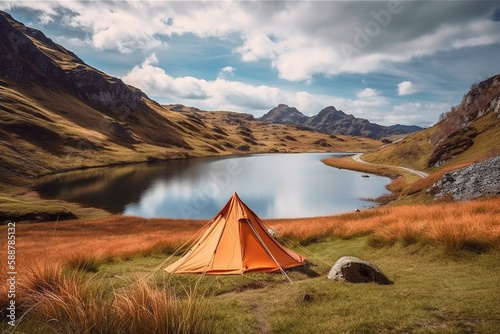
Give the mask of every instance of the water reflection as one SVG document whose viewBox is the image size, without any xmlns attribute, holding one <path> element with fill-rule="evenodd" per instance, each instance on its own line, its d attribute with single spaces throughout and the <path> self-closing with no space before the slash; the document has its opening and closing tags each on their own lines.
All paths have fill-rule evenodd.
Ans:
<svg viewBox="0 0 500 334">
<path fill-rule="evenodd" d="M 362 178 L 360 173 L 336 169 L 325 165 L 319 160 L 336 154 L 312 153 L 310 154 L 272 154 L 217 158 L 206 158 L 179 160 L 165 162 L 133 165 L 72 173 L 46 180 L 37 186 L 37 190 L 45 196 L 70 200 L 106 209 L 116 213 L 149 217 L 195 218 L 205 219 L 213 217 L 235 191 L 262 218 L 319 216 L 345 212 L 372 205 L 358 198 L 376 197 L 385 192 L 384 185 L 388 183 L 387 178 L 378 177 Z"/>
</svg>

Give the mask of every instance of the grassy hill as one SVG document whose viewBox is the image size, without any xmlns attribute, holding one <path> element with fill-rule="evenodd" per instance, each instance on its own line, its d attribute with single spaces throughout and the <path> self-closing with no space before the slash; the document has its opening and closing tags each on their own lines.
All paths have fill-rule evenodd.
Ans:
<svg viewBox="0 0 500 334">
<path fill-rule="evenodd" d="M 398 203 L 407 203 L 412 201 L 423 202 L 431 201 L 433 197 L 427 196 L 427 192 L 438 179 L 447 171 L 465 167 L 475 162 L 500 155 L 500 144 L 497 140 L 500 136 L 500 75 L 496 75 L 482 82 L 472 85 L 471 90 L 465 95 L 461 103 L 442 115 L 440 121 L 432 127 L 407 136 L 394 142 L 363 154 L 362 160 L 377 165 L 368 165 L 355 162 L 350 158 L 336 159 L 330 159 L 326 162 L 333 166 L 387 175 L 394 178 L 393 184 L 389 187 L 395 194 L 382 200 L 386 202 L 398 198 Z M 387 166 L 400 166 L 427 172 L 430 176 L 421 179 L 397 168 Z"/>
<path fill-rule="evenodd" d="M 408 136 L 401 140 L 372 152 L 367 153 L 362 157 L 369 162 L 403 166 L 433 172 L 443 167 L 481 160 L 500 154 L 500 144 L 497 139 L 500 134 L 500 74 L 481 82 L 473 85 L 471 90 L 465 94 L 462 102 L 446 113 L 441 114 L 441 119 L 437 124 L 430 128 Z"/>
</svg>

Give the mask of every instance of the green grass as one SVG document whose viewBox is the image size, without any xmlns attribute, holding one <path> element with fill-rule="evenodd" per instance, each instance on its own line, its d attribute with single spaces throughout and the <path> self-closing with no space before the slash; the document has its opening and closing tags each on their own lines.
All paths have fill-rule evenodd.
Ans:
<svg viewBox="0 0 500 334">
<path fill-rule="evenodd" d="M 88 297 L 93 295 L 104 304 L 113 293 L 127 291 L 121 298 L 129 298 L 129 309 L 133 309 L 134 301 L 147 297 L 155 301 L 152 305 L 162 305 L 164 293 L 175 292 L 182 308 L 191 297 L 206 302 L 192 314 L 203 319 L 203 328 L 208 333 L 320 333 L 330 332 L 341 333 L 494 333 L 500 326 L 500 281 L 497 276 L 500 271 L 500 253 L 494 248 L 480 255 L 468 251 L 446 252 L 443 247 L 422 243 L 416 243 L 405 246 L 399 242 L 389 246 L 375 248 L 370 246 L 370 236 L 348 239 L 331 239 L 325 242 L 311 244 L 306 247 L 297 250 L 308 257 L 312 268 L 320 277 L 311 277 L 302 272 L 294 271 L 288 272 L 294 283 L 289 282 L 280 274 L 252 274 L 225 276 L 197 275 L 170 275 L 161 270 L 156 271 L 149 281 L 149 287 L 138 288 L 137 278 L 148 274 L 165 261 L 166 256 L 158 255 L 133 257 L 127 260 L 100 261 L 97 273 L 80 272 L 76 277 L 84 277 L 84 282 L 92 282 L 86 288 L 90 293 L 77 307 L 95 306 Z M 358 256 L 375 264 L 396 284 L 388 286 L 372 284 L 355 284 L 329 281 L 326 276 L 330 268 L 337 259 L 346 255 Z M 51 326 L 40 327 L 40 318 L 28 317 L 19 327 L 17 332 L 51 333 Z M 96 294 L 96 289 L 110 293 Z M 75 278 L 73 271 L 65 274 Z M 141 314 L 145 320 L 149 314 Z"/>
</svg>

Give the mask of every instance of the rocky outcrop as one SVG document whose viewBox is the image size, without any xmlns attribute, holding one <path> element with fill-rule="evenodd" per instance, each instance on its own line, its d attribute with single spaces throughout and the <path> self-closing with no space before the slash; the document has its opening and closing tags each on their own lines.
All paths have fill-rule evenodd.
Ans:
<svg viewBox="0 0 500 334">
<path fill-rule="evenodd" d="M 356 257 L 348 256 L 344 256 L 337 261 L 331 269 L 328 275 L 328 279 L 356 283 L 367 283 L 374 282 L 383 285 L 393 284 L 393 282 L 387 278 L 387 276 L 374 265 L 368 261 L 362 260 Z"/>
<path fill-rule="evenodd" d="M 455 132 L 450 135 L 436 146 L 428 162 L 427 167 L 437 167 L 447 161 L 464 152 L 468 149 L 474 144 L 473 140 L 477 135 L 477 130 L 472 126 L 470 126 L 459 130 Z"/>
<path fill-rule="evenodd" d="M 415 132 L 423 129 L 417 126 L 406 126 L 400 125 L 384 126 L 372 123 L 365 119 L 355 117 L 331 106 L 322 109 L 317 115 L 309 117 L 303 114 L 294 107 L 290 107 L 284 104 L 281 104 L 272 109 L 258 120 L 270 123 L 287 124 L 302 126 L 318 131 L 328 133 L 334 135 L 346 135 L 359 136 L 377 139 L 387 136 L 398 134 L 405 134 Z"/>
<path fill-rule="evenodd" d="M 432 191 L 435 195 L 435 199 L 440 199 L 446 197 L 450 197 L 457 201 L 464 201 L 471 200 L 482 197 L 500 195 L 500 156 L 476 163 L 465 168 L 444 174 L 440 180 L 434 184 Z"/>
</svg>

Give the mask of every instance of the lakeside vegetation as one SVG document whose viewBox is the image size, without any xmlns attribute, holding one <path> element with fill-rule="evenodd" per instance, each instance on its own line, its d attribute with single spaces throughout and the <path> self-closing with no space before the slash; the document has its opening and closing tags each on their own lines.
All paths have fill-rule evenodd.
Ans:
<svg viewBox="0 0 500 334">
<path fill-rule="evenodd" d="M 500 289 L 497 273 L 500 268 L 500 230 L 498 198 L 462 203 L 435 203 L 431 205 L 407 205 L 379 208 L 329 217 L 266 220 L 267 224 L 277 230 L 282 243 L 309 258 L 309 270 L 293 270 L 288 273 L 295 283 L 288 283 L 280 274 L 254 274 L 235 276 L 170 275 L 161 270 L 167 258 L 174 262 L 178 255 L 171 255 L 207 222 L 115 216 L 100 220 L 78 220 L 61 222 L 18 225 L 19 280 L 18 311 L 25 313 L 15 331 L 35 333 L 67 332 L 78 333 L 125 332 L 129 333 L 150 332 L 168 333 L 174 327 L 181 332 L 218 333 L 320 333 L 329 328 L 337 328 L 339 332 L 366 333 L 429 332 L 452 333 L 463 330 L 487 334 L 500 325 L 500 312 L 497 306 Z M 328 281 L 325 276 L 335 261 L 345 255 L 358 256 L 377 264 L 396 284 L 385 288 L 374 284 L 352 284 Z M 2 293 L 1 306 L 5 308 L 7 293 Z M 3 330 L 11 328 L 3 323 Z M 311 275 L 312 270 L 321 276 Z"/>
</svg>

